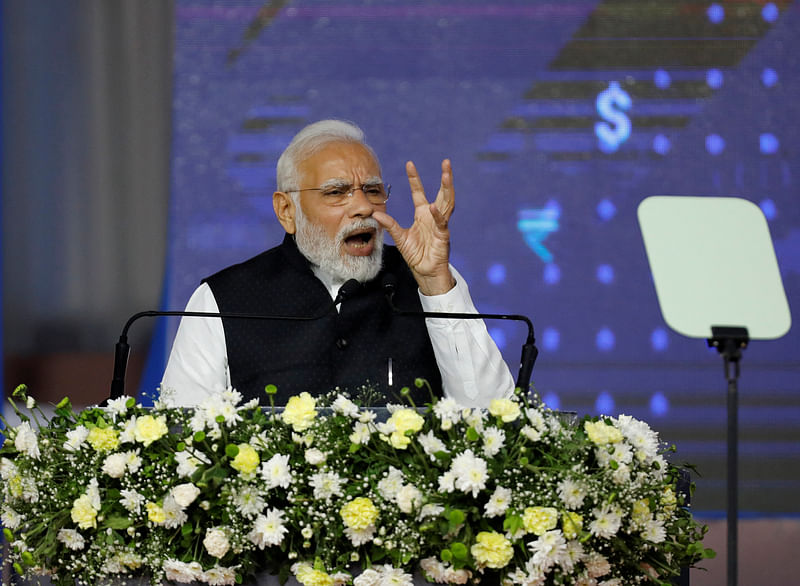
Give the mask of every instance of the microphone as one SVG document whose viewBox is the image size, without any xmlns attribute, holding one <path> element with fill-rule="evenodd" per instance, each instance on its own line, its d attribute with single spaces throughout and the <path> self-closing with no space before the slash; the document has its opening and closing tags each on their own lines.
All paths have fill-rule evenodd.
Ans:
<svg viewBox="0 0 800 586">
<path fill-rule="evenodd" d="M 538 354 L 538 350 L 535 345 L 534 327 L 531 321 L 527 316 L 514 314 L 490 314 L 472 313 L 416 311 L 402 310 L 395 306 L 393 299 L 396 288 L 396 277 L 390 273 L 386 273 L 382 279 L 381 286 L 388 304 L 392 311 L 398 315 L 437 318 L 464 319 L 496 319 L 522 321 L 527 324 L 528 332 L 527 338 L 522 347 L 519 372 L 515 385 L 525 391 L 529 386 L 533 368 Z"/>
<path fill-rule="evenodd" d="M 354 279 L 350 279 L 341 286 L 334 300 L 322 313 L 312 316 L 265 315 L 229 312 L 168 311 L 147 311 L 139 312 L 131 316 L 123 327 L 120 337 L 115 346 L 113 373 L 109 396 L 109 400 L 119 398 L 125 395 L 125 378 L 130 350 L 127 337 L 128 330 L 134 322 L 143 317 L 154 317 L 171 316 L 242 319 L 258 320 L 311 321 L 320 319 L 330 313 L 332 309 L 354 295 L 361 286 L 361 283 Z"/>
</svg>

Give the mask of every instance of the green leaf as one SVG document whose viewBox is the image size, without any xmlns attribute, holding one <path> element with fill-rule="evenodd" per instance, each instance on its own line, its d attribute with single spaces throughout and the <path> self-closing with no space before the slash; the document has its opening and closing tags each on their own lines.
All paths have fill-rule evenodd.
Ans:
<svg viewBox="0 0 800 586">
<path fill-rule="evenodd" d="M 115 516 L 106 519 L 104 526 L 112 529 L 121 530 L 126 529 L 132 525 L 131 519 L 123 517 Z"/>
<path fill-rule="evenodd" d="M 480 436 L 478 432 L 474 427 L 470 427 L 467 431 L 466 433 L 466 437 L 468 441 L 474 442 L 479 440 Z"/>
</svg>

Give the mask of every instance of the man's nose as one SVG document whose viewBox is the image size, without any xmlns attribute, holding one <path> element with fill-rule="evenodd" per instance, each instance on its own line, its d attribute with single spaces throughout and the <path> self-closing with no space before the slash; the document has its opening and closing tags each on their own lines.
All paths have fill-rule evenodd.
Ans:
<svg viewBox="0 0 800 586">
<path fill-rule="evenodd" d="M 374 210 L 375 205 L 371 203 L 366 196 L 363 187 L 359 186 L 353 186 L 348 196 L 347 201 L 349 212 L 351 216 L 370 216 Z"/>
</svg>

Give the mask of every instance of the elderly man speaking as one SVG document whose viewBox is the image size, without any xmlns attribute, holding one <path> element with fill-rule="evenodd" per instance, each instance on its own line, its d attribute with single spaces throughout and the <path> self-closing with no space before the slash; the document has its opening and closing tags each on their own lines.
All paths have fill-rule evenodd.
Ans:
<svg viewBox="0 0 800 586">
<path fill-rule="evenodd" d="M 273 209 L 286 234 L 281 244 L 249 260 L 227 268 L 205 279 L 189 299 L 186 311 L 317 317 L 302 321 L 186 317 L 180 323 L 162 383 L 169 403 L 188 406 L 198 404 L 208 395 L 233 387 L 246 398 L 266 401 L 265 386 L 275 384 L 277 405 L 303 390 L 318 394 L 338 388 L 355 396 L 368 392 L 374 406 L 399 401 L 401 388 L 408 385 L 422 403 L 430 397 L 413 386 L 415 377 L 426 378 L 436 390 L 466 406 L 487 406 L 492 398 L 510 395 L 515 382 L 482 321 L 402 316 L 393 313 L 385 298 L 383 285 L 389 278 L 394 285 L 396 305 L 406 310 L 476 313 L 464 280 L 449 263 L 449 222 L 455 202 L 451 161 L 443 160 L 440 187 L 434 203 L 429 203 L 413 162 L 405 164 L 415 210 L 413 224 L 405 230 L 385 211 L 391 187 L 383 182 L 380 163 L 357 126 L 340 120 L 324 120 L 307 126 L 296 135 L 277 162 L 277 190 L 273 195 Z M 361 284 L 334 309 L 333 302 L 343 284 L 353 279 Z M 383 245 L 384 230 L 390 234 L 397 247 Z"/>
</svg>

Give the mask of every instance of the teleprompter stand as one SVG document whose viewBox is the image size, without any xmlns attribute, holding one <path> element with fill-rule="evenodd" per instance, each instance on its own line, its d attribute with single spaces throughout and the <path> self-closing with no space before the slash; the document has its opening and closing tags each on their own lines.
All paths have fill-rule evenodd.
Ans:
<svg viewBox="0 0 800 586">
<path fill-rule="evenodd" d="M 707 339 L 708 346 L 717 349 L 722 357 L 727 385 L 727 574 L 730 584 L 735 584 L 738 573 L 738 382 L 742 352 L 750 342 L 747 327 L 711 326 L 712 336 Z"/>
<path fill-rule="evenodd" d="M 748 200 L 731 197 L 678 196 L 652 196 L 643 200 L 638 207 L 638 217 L 661 311 L 667 325 L 679 334 L 692 338 L 703 338 L 722 355 L 727 383 L 727 585 L 737 585 L 738 475 L 738 381 L 742 352 L 751 339 L 776 339 L 786 334 L 791 326 L 791 316 L 766 219 L 758 206 Z"/>
</svg>

